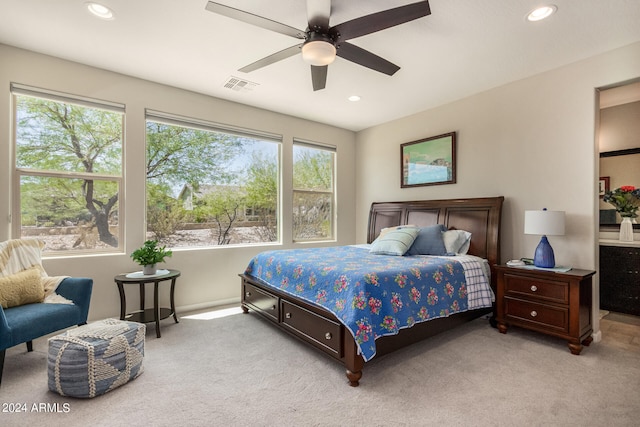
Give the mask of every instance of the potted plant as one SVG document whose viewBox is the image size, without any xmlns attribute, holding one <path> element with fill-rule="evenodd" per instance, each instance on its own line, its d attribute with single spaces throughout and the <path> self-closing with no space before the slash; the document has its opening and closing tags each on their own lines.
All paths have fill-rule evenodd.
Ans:
<svg viewBox="0 0 640 427">
<path fill-rule="evenodd" d="M 633 225 L 636 221 L 640 207 L 640 189 L 633 186 L 622 186 L 614 190 L 606 192 L 603 198 L 603 201 L 613 205 L 622 218 L 619 237 L 620 241 L 634 241 Z"/>
<path fill-rule="evenodd" d="M 134 261 L 143 267 L 143 275 L 152 275 L 156 273 L 156 264 L 164 261 L 165 257 L 172 257 L 172 251 L 165 248 L 165 246 L 159 246 L 157 240 L 147 240 L 143 246 L 135 250 L 131 255 Z"/>
</svg>

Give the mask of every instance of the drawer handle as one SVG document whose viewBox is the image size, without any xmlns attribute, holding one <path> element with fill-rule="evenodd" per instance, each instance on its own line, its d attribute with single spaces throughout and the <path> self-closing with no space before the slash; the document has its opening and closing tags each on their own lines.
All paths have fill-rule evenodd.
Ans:
<svg viewBox="0 0 640 427">
<path fill-rule="evenodd" d="M 332 339 L 332 334 L 329 332 L 328 331 L 325 335 L 325 339 L 330 340 Z"/>
<path fill-rule="evenodd" d="M 275 312 L 276 308 L 276 305 L 273 305 L 272 307 L 272 311 L 273 309 Z"/>
<path fill-rule="evenodd" d="M 534 317 L 536 317 L 538 315 L 536 311 L 535 310 L 531 312 L 531 316 Z"/>
<path fill-rule="evenodd" d="M 246 292 L 245 295 L 247 298 L 251 297 L 251 292 Z"/>
<path fill-rule="evenodd" d="M 537 287 L 536 285 L 531 285 L 531 288 L 530 288 L 532 292 L 536 292 L 538 288 Z"/>
<path fill-rule="evenodd" d="M 289 319 L 293 316 L 292 315 L 290 312 L 287 312 L 285 315 L 286 318 Z"/>
</svg>

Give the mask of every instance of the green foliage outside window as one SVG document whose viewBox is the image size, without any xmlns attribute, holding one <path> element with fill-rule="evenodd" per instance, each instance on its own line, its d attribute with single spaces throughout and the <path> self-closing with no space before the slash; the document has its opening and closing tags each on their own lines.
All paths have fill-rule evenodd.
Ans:
<svg viewBox="0 0 640 427">
<path fill-rule="evenodd" d="M 334 198 L 334 169 L 335 155 L 333 151 L 301 145 L 294 145 L 293 186 L 293 239 L 299 241 L 312 240 L 320 240 L 333 238 Z"/>
<path fill-rule="evenodd" d="M 273 242 L 277 240 L 277 221 L 278 143 L 229 133 L 163 123 L 147 120 L 147 225 L 150 238 L 155 238 L 174 247 L 213 246 L 233 244 Z M 245 213 L 249 210 L 264 213 L 265 221 L 249 223 Z"/>
<path fill-rule="evenodd" d="M 274 242 L 278 240 L 280 187 L 279 143 L 273 141 L 195 126 L 168 124 L 148 118 L 146 137 L 146 199 L 147 239 L 156 239 L 171 247 L 183 247 Z M 16 127 L 16 166 L 20 188 L 20 230 L 22 236 L 48 236 L 47 251 L 121 249 L 122 230 L 119 217 L 120 199 L 123 190 L 124 112 L 30 96 L 15 95 Z M 294 240 L 332 239 L 334 208 L 334 152 L 294 144 L 293 185 L 293 216 Z"/>
<path fill-rule="evenodd" d="M 122 174 L 122 113 L 26 96 L 16 96 L 16 166 L 19 170 L 21 235 L 68 235 L 47 246 L 46 250 L 94 249 L 98 248 L 119 247 L 118 203 L 120 178 Z"/>
</svg>

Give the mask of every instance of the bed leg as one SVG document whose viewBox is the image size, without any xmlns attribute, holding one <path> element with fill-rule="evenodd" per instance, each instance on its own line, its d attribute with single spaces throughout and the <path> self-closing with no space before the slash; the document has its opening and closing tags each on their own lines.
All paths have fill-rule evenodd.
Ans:
<svg viewBox="0 0 640 427">
<path fill-rule="evenodd" d="M 344 362 L 346 369 L 346 375 L 349 381 L 349 385 L 353 387 L 357 387 L 362 376 L 362 370 L 364 366 L 364 360 L 361 355 L 358 354 L 357 346 L 351 335 L 345 330 L 343 344 L 345 352 Z"/>
<path fill-rule="evenodd" d="M 348 369 L 346 369 L 346 375 L 349 381 L 349 385 L 353 387 L 358 387 L 359 385 L 359 381 L 362 376 L 362 371 L 354 372 Z"/>
</svg>

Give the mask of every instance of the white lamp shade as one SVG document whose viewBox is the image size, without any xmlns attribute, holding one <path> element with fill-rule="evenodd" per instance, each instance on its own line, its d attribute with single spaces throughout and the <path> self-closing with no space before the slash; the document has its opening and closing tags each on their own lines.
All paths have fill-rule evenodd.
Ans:
<svg viewBox="0 0 640 427">
<path fill-rule="evenodd" d="M 336 54 L 336 49 L 334 45 L 328 42 L 321 40 L 306 42 L 302 47 L 302 58 L 308 63 L 315 66 L 322 66 L 330 64 L 335 60 Z"/>
<path fill-rule="evenodd" d="M 547 235 L 565 235 L 565 211 L 534 210 L 532 211 L 525 211 L 524 226 L 524 234 Z"/>
</svg>

